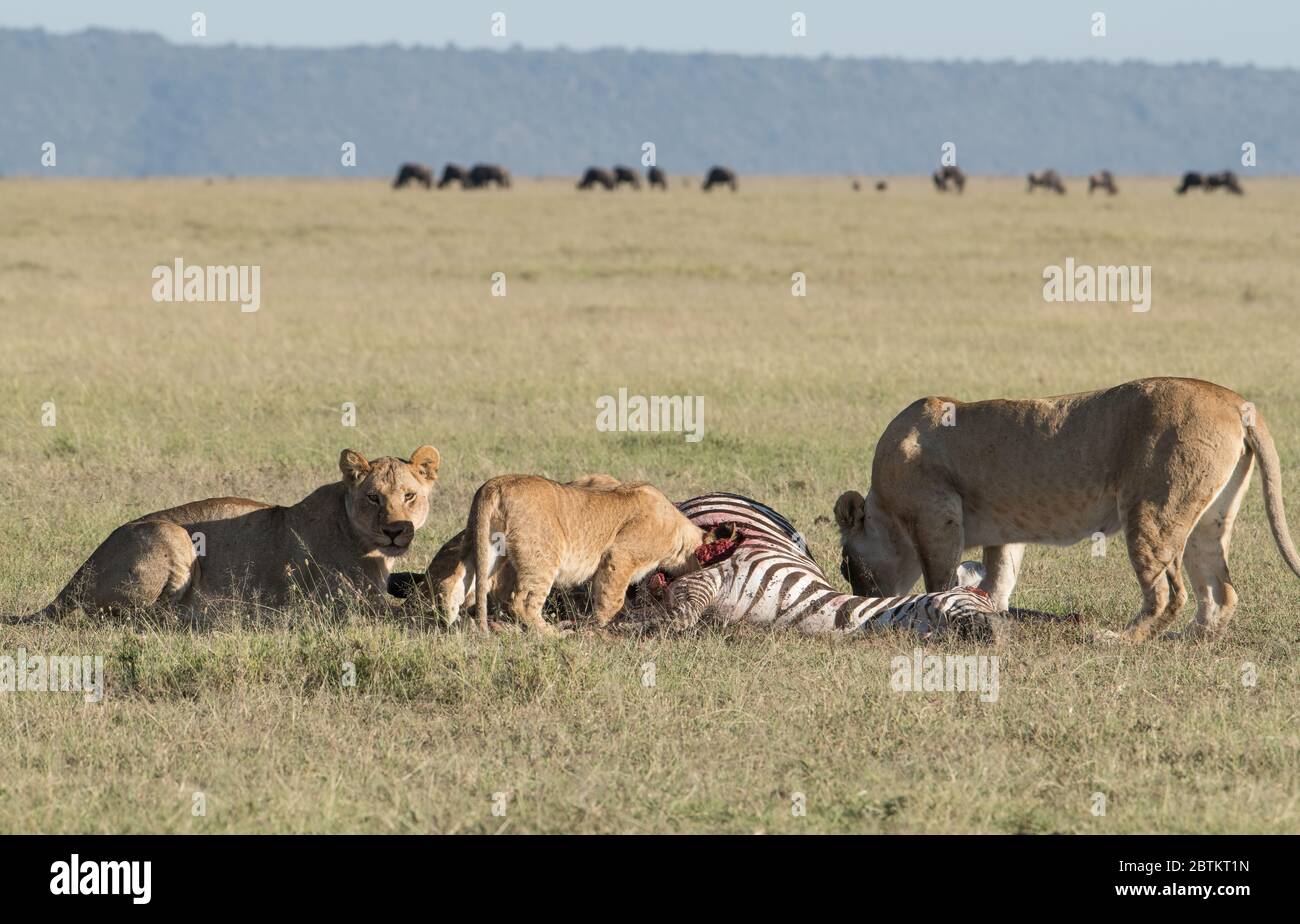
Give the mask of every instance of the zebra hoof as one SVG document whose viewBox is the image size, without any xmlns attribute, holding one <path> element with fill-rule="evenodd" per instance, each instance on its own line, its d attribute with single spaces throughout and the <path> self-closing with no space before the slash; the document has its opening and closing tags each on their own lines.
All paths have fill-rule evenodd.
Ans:
<svg viewBox="0 0 1300 924">
<path fill-rule="evenodd" d="M 1006 614 L 991 613 L 986 615 L 982 614 L 959 623 L 955 633 L 958 638 L 987 644 L 1000 645 L 1010 638 L 1012 625 Z"/>
<path fill-rule="evenodd" d="M 1013 625 L 1012 620 L 1003 614 L 988 616 L 989 637 L 988 641 L 995 646 L 999 646 L 1009 641 L 1013 632 Z"/>
</svg>

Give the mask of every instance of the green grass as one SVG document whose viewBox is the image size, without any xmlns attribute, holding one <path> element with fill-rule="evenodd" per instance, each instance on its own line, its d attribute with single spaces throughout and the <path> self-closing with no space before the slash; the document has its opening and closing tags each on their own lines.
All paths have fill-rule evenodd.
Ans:
<svg viewBox="0 0 1300 924">
<path fill-rule="evenodd" d="M 1252 181 L 1245 198 L 1172 194 L 1170 180 L 1125 181 L 1118 198 L 1025 196 L 1018 181 L 974 180 L 965 197 L 939 197 L 918 178 L 855 196 L 841 180 L 747 180 L 740 194 L 576 194 L 569 183 L 519 180 L 511 193 L 392 192 L 375 182 L 225 181 L 6 181 L 0 243 L 0 427 L 0 613 L 41 607 L 112 527 L 142 513 L 200 497 L 235 494 L 289 504 L 334 474 L 340 448 L 396 455 L 431 441 L 445 456 L 430 521 L 403 567 L 419 568 L 463 521 L 473 487 L 492 474 L 524 470 L 566 479 L 589 470 L 651 480 L 677 499 L 720 488 L 755 495 L 792 518 L 831 574 L 838 557 L 830 507 L 844 488 L 866 489 L 874 440 L 894 413 L 922 394 L 983 397 L 1066 393 L 1153 374 L 1195 375 L 1235 388 L 1256 403 L 1278 442 L 1293 512 L 1300 510 L 1300 374 L 1294 360 L 1300 268 L 1290 251 L 1300 182 Z M 108 691 L 99 705 L 72 695 L 0 693 L 0 723 L 15 744 L 0 791 L 0 831 L 1071 831 L 1298 831 L 1297 582 L 1277 557 L 1254 486 L 1237 527 L 1231 563 L 1242 604 L 1225 640 L 1114 649 L 1087 642 L 1088 629 L 1121 626 L 1138 606 L 1137 585 L 1118 545 L 1099 559 L 1086 546 L 1029 551 L 1017 596 L 1021 605 L 1087 614 L 1084 625 L 1027 627 L 1001 648 L 934 647 L 1000 657 L 1000 697 L 890 691 L 890 659 L 915 647 L 903 636 L 841 642 L 751 631 L 607 640 L 579 634 L 557 642 L 438 634 L 411 620 L 360 615 L 343 626 L 300 612 L 273 621 L 234 611 L 203 632 L 141 619 L 107 625 L 81 616 L 55 627 L 0 627 L 0 652 L 103 654 Z M 1075 261 L 1153 265 L 1153 310 L 1143 316 L 1116 305 L 1044 304 L 1042 268 Z M 235 305 L 153 303 L 150 270 L 179 256 L 187 262 L 262 265 L 262 311 L 242 315 Z M 706 435 L 597 433 L 595 400 L 622 387 L 634 394 L 704 395 Z M 808 274 L 808 297 L 790 296 L 793 272 Z M 508 296 L 491 297 L 491 273 L 506 272 Z M 341 427 L 342 402 L 357 404 L 358 427 Z M 40 426 L 45 401 L 56 403 L 57 427 Z M 1090 814 L 1094 791 L 1108 794 L 1105 817 Z M 510 793 L 504 818 L 491 813 L 497 792 Z M 206 816 L 191 815 L 193 792 L 206 794 Z M 793 794 L 805 794 L 807 815 L 791 815 Z"/>
</svg>

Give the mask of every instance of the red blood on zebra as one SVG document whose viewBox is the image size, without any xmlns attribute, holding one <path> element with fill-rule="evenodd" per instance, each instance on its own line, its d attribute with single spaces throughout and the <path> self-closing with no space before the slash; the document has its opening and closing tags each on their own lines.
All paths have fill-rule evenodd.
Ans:
<svg viewBox="0 0 1300 924">
<path fill-rule="evenodd" d="M 697 548 L 694 554 L 700 566 L 707 566 L 723 559 L 733 551 L 740 540 L 734 537 L 720 539 L 706 543 Z"/>
<path fill-rule="evenodd" d="M 714 529 L 712 534 L 721 536 L 713 541 L 704 543 L 695 550 L 694 555 L 702 568 L 723 560 L 735 551 L 743 538 L 732 523 Z M 664 593 L 671 580 L 663 571 L 657 571 L 649 577 L 649 588 L 652 593 L 659 594 Z"/>
</svg>

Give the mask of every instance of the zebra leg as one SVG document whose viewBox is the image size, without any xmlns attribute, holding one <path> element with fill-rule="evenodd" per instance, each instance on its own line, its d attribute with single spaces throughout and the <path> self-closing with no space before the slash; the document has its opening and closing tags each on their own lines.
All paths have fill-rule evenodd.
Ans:
<svg viewBox="0 0 1300 924">
<path fill-rule="evenodd" d="M 939 593 L 914 595 L 897 599 L 896 603 L 880 608 L 862 625 L 863 631 L 872 632 L 888 628 L 904 630 L 927 640 L 950 636 L 977 641 L 998 643 L 1005 639 L 1010 630 L 1006 614 L 998 611 L 989 599 L 964 589 Z"/>
<path fill-rule="evenodd" d="M 696 625 L 708 608 L 721 594 L 723 579 L 720 568 L 710 568 L 679 578 L 669 586 L 666 611 L 654 619 L 653 623 L 675 631 L 684 631 Z"/>
</svg>

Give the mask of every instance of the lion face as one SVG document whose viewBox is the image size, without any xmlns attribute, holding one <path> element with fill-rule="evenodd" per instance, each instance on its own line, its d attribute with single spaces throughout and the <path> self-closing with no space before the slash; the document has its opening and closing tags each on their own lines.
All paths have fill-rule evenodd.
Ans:
<svg viewBox="0 0 1300 924">
<path fill-rule="evenodd" d="M 870 494 L 865 498 L 856 491 L 847 491 L 836 502 L 834 514 L 840 532 L 842 548 L 841 573 L 857 596 L 893 596 L 906 593 L 920 576 L 921 570 L 919 558 L 904 532 L 894 519 L 880 509 Z"/>
<path fill-rule="evenodd" d="M 676 548 L 669 556 L 659 562 L 656 569 L 673 579 L 701 570 L 702 566 L 696 556 L 696 551 L 707 541 L 706 532 L 678 513 L 681 522 L 677 525 Z M 675 507 L 672 512 L 677 513 Z"/>
<path fill-rule="evenodd" d="M 415 533 L 427 520 L 430 495 L 441 457 L 434 447 L 425 445 L 416 450 L 409 461 L 386 456 L 371 463 L 354 450 L 343 450 L 339 464 L 346 491 L 345 502 L 348 519 L 355 534 L 367 551 L 376 551 L 387 557 L 399 557 L 405 554 Z"/>
</svg>

